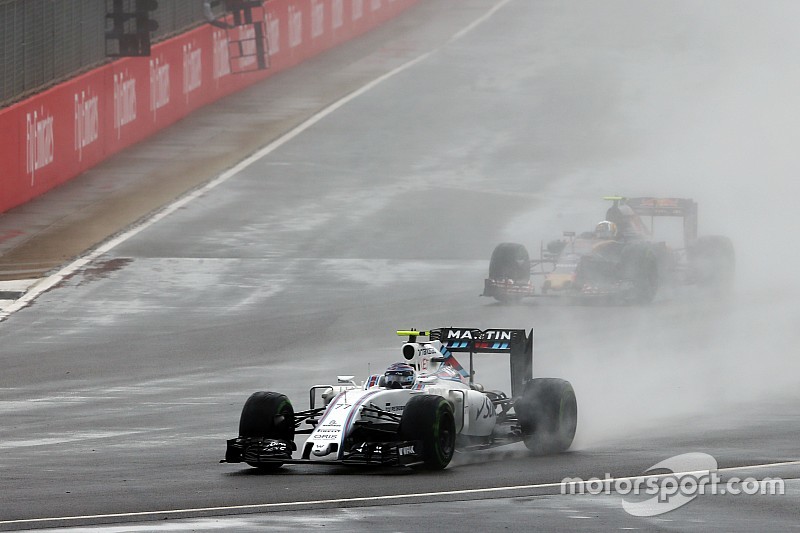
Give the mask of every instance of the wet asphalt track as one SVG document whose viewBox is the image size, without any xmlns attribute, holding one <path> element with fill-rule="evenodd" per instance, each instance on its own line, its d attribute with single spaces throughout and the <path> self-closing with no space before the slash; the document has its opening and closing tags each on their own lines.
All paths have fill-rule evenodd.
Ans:
<svg viewBox="0 0 800 533">
<path fill-rule="evenodd" d="M 688 137 L 711 138 L 714 104 L 727 88 L 730 50 L 710 11 L 686 17 L 662 2 L 647 10 L 634 2 L 598 4 L 515 1 L 506 3 L 482 25 L 354 99 L 247 169 L 132 237 L 1 323 L 0 430 L 0 529 L 114 524 L 121 531 L 161 528 L 245 530 L 298 527 L 335 530 L 502 529 L 588 529 L 741 530 L 796 527 L 800 518 L 796 463 L 724 474 L 780 476 L 787 480 L 785 496 L 704 496 L 664 516 L 636 519 L 621 508 L 619 496 L 560 496 L 554 484 L 567 477 L 635 476 L 672 455 L 697 451 L 713 455 L 721 468 L 799 461 L 798 362 L 789 349 L 798 342 L 797 283 L 776 275 L 754 284 L 755 254 L 770 243 L 739 239 L 740 279 L 735 296 L 724 302 L 681 291 L 665 293 L 650 307 L 568 306 L 549 301 L 503 307 L 478 297 L 490 252 L 499 240 L 517 240 L 532 248 L 564 229 L 583 229 L 603 214 L 599 195 L 621 193 L 694 195 L 709 215 L 702 221 L 721 229 L 736 200 L 722 201 L 736 158 L 716 173 L 709 146 L 693 151 Z M 226 439 L 234 436 L 242 403 L 253 390 L 279 390 L 303 406 L 307 388 L 341 373 L 368 374 L 399 358 L 393 329 L 444 325 L 536 328 L 535 373 L 572 380 L 580 403 L 579 431 L 573 451 L 557 457 L 530 458 L 521 446 L 458 458 L 445 472 L 323 470 L 299 465 L 268 476 L 239 465 L 220 464 Z M 422 28 L 448 17 L 451 35 L 501 3 L 469 0 L 453 14 L 430 2 L 411 14 Z M 705 172 L 703 184 L 666 172 L 663 162 L 682 155 Z M 477 362 L 478 380 L 504 388 L 507 371 L 503 361 Z M 674 138 L 675 126 L 691 119 L 701 126 Z M 764 20 L 778 24 L 780 17 L 768 11 Z M 494 492 L 451 492 L 501 487 Z"/>
</svg>

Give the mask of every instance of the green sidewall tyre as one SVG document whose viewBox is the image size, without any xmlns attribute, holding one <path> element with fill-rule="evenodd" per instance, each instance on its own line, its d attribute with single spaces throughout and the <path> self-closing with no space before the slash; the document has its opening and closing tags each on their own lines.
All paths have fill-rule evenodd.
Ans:
<svg viewBox="0 0 800 533">
<path fill-rule="evenodd" d="M 398 431 L 398 436 L 400 440 L 422 441 L 423 467 L 430 470 L 440 470 L 445 468 L 451 461 L 455 451 L 456 428 L 452 405 L 444 398 L 440 396 L 423 394 L 412 397 L 405 406 Z"/>
<path fill-rule="evenodd" d="M 287 396 L 274 392 L 259 391 L 252 394 L 245 403 L 241 414 L 239 426 L 239 436 L 251 438 L 266 438 L 294 442 L 294 414 L 293 407 Z M 265 470 L 273 470 L 280 467 L 281 463 L 262 464 L 248 463 L 252 466 Z"/>
</svg>

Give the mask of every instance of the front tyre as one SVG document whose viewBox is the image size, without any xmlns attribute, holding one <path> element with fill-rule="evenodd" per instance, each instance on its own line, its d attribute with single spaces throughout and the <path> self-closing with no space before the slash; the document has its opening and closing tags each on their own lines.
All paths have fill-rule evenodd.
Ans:
<svg viewBox="0 0 800 533">
<path fill-rule="evenodd" d="M 294 414 L 293 407 L 288 397 L 280 393 L 259 391 L 252 394 L 245 403 L 240 417 L 239 432 L 239 437 L 272 439 L 285 441 L 292 443 L 294 439 Z M 248 462 L 249 465 L 266 470 L 273 470 L 281 467 L 282 463 L 267 463 L 263 464 Z"/>
<path fill-rule="evenodd" d="M 577 425 L 577 402 L 574 390 L 570 383 L 564 380 L 555 378 L 537 378 L 528 382 L 521 397 L 515 402 L 514 407 L 521 429 L 526 447 L 536 454 L 544 455 L 564 452 L 569 448 L 573 441 Z"/>
<path fill-rule="evenodd" d="M 502 243 L 497 245 L 493 251 L 490 261 L 489 268 L 489 277 L 496 280 L 510 279 L 516 282 L 528 282 L 530 279 L 530 258 L 527 250 L 522 244 L 514 243 Z"/>
<path fill-rule="evenodd" d="M 499 282 L 506 282 L 511 281 L 515 285 L 525 285 L 529 283 L 531 266 L 529 254 L 524 245 L 516 243 L 507 242 L 498 244 L 493 251 L 489 266 L 489 279 Z M 518 303 L 522 296 L 498 288 L 492 294 L 496 300 L 502 303 Z"/>
<path fill-rule="evenodd" d="M 398 432 L 400 440 L 421 441 L 423 445 L 422 454 L 424 468 L 430 470 L 442 470 L 450 463 L 455 451 L 456 428 L 452 405 L 444 398 L 437 395 L 416 395 L 411 398 L 404 408 Z"/>
</svg>

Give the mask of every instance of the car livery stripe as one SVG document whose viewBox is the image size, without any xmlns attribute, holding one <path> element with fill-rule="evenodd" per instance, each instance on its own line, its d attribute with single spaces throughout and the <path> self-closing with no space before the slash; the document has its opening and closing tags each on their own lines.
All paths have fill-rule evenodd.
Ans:
<svg viewBox="0 0 800 533">
<path fill-rule="evenodd" d="M 469 342 L 465 341 L 460 341 L 462 342 L 456 342 L 448 343 L 447 347 L 451 347 L 456 349 L 469 347 L 468 346 Z"/>
<path fill-rule="evenodd" d="M 363 405 L 365 401 L 383 391 L 381 390 L 378 390 L 369 392 L 363 396 L 353 404 L 343 426 L 343 432 L 342 434 L 343 438 L 347 436 L 354 421 L 355 415 L 358 411 L 361 405 Z M 338 460 L 342 458 L 344 453 L 343 447 L 340 447 L 337 456 Z"/>
<path fill-rule="evenodd" d="M 336 404 L 340 397 L 346 393 L 346 391 L 342 391 L 335 396 L 328 405 L 328 408 L 323 416 L 320 420 L 315 427 L 322 427 L 323 423 L 328 419 L 331 412 L 330 407 Z"/>
<path fill-rule="evenodd" d="M 475 344 L 475 350 L 505 350 L 509 348 L 509 342 L 492 342 L 494 343 L 486 342 L 479 342 Z"/>
<path fill-rule="evenodd" d="M 469 378 L 469 374 L 447 348 L 446 346 L 442 346 L 440 352 L 446 359 L 446 364 L 456 370 L 459 374 L 465 378 Z"/>
</svg>

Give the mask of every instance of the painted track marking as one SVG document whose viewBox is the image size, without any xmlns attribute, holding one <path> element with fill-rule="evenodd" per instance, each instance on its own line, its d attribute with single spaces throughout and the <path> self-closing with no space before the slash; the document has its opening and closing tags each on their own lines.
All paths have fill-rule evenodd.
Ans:
<svg viewBox="0 0 800 533">
<path fill-rule="evenodd" d="M 314 505 L 345 504 L 405 500 L 416 500 L 434 497 L 488 494 L 539 489 L 560 488 L 573 483 L 552 482 L 546 483 L 431 492 L 316 500 L 223 506 L 117 513 L 25 519 L 0 521 L 0 525 L 41 524 L 51 522 L 62 523 L 84 520 L 103 520 L 123 518 L 161 518 L 176 515 L 189 515 L 213 513 L 228 514 L 237 511 L 278 511 Z M 748 465 L 720 468 L 715 472 L 730 472 L 743 470 L 793 466 L 800 466 L 800 460 L 794 461 Z M 644 480 L 704 473 L 699 471 L 671 472 L 670 473 L 609 478 L 608 482 Z M 583 481 L 575 485 L 586 485 L 591 481 Z"/>
<path fill-rule="evenodd" d="M 53 287 L 70 275 L 139 233 L 201 196 L 212 190 L 232 177 L 293 139 L 326 117 L 356 98 L 364 94 L 383 82 L 423 61 L 442 47 L 438 47 L 419 56 L 380 76 L 313 115 L 291 130 L 224 172 L 202 187 L 194 190 L 168 205 L 152 216 L 117 236 L 103 243 L 53 274 L 32 285 L 27 292 L 13 303 L 0 311 L 0 322 L 6 319 L 13 313 L 26 307 L 40 295 Z M 449 44 L 461 38 L 484 22 L 512 0 L 502 0 L 486 13 L 452 36 L 447 42 Z"/>
</svg>

